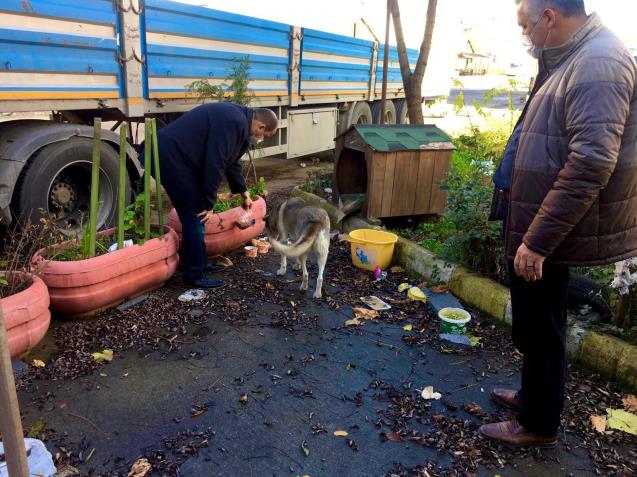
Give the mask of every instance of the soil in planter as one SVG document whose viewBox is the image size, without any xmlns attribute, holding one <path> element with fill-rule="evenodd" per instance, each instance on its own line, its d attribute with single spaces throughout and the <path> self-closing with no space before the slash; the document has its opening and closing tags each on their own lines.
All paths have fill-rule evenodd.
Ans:
<svg viewBox="0 0 637 477">
<path fill-rule="evenodd" d="M 31 281 L 27 279 L 19 278 L 21 279 L 14 279 L 10 281 L 7 280 L 5 273 L 0 273 L 0 298 L 4 298 L 21 292 L 27 289 L 31 285 Z"/>
</svg>

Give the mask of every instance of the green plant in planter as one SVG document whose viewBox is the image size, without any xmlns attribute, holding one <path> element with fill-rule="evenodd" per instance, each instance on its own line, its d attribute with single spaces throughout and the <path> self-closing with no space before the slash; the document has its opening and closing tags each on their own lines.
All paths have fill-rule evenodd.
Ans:
<svg viewBox="0 0 637 477">
<path fill-rule="evenodd" d="M 240 196 L 238 196 L 230 199 L 219 199 L 215 204 L 213 208 L 214 213 L 220 213 L 228 210 L 234 208 L 242 206 L 242 200 Z M 264 178 L 260 177 L 255 185 L 248 188 L 250 195 L 253 199 L 257 196 L 265 198 L 267 195 L 266 182 Z"/>
</svg>

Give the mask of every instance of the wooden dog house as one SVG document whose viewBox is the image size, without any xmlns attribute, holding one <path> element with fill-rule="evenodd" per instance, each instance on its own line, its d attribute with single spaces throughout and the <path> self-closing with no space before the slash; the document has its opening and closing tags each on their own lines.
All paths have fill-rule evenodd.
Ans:
<svg viewBox="0 0 637 477">
<path fill-rule="evenodd" d="M 355 125 L 336 138 L 336 143 L 333 187 L 336 199 L 345 195 L 366 194 L 367 200 L 362 212 L 368 219 L 444 213 L 448 194 L 439 188 L 439 184 L 443 182 L 450 166 L 451 156 L 454 147 L 447 135 L 433 125 Z"/>
</svg>

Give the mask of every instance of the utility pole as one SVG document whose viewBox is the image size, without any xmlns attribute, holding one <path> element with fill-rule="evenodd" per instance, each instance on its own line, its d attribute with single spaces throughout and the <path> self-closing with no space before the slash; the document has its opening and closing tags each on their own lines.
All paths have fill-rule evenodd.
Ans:
<svg viewBox="0 0 637 477">
<path fill-rule="evenodd" d="M 379 120 L 379 124 L 383 125 L 385 122 L 385 118 L 387 94 L 387 81 L 388 71 L 389 49 L 389 36 L 390 26 L 391 4 L 391 0 L 387 0 L 387 12 L 386 25 L 385 40 L 383 64 L 382 92 L 381 97 L 381 112 Z"/>
<path fill-rule="evenodd" d="M 12 368 L 7 336 L 0 299 L 0 415 L 0 430 L 3 440 L 5 457 L 10 477 L 29 477 L 20 413 Z"/>
</svg>

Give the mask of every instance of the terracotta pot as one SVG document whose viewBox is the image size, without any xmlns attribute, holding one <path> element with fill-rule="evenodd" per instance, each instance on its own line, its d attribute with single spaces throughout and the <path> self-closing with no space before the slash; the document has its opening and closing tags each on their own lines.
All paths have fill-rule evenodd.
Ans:
<svg viewBox="0 0 637 477">
<path fill-rule="evenodd" d="M 252 246 L 248 246 L 244 247 L 245 256 L 252 258 L 256 258 L 258 254 L 258 250 L 257 247 Z"/>
<path fill-rule="evenodd" d="M 234 224 L 242 218 L 245 212 L 239 207 L 214 215 L 212 220 L 205 225 L 205 234 L 206 256 L 212 256 L 219 255 L 239 247 L 262 233 L 265 227 L 264 217 L 266 214 L 266 204 L 264 198 L 258 197 L 254 202 L 251 210 L 256 224 L 244 230 L 242 230 Z M 181 224 L 175 209 L 172 209 L 169 215 L 169 225 L 181 236 Z"/>
<path fill-rule="evenodd" d="M 44 256 L 44 250 L 40 250 L 32 259 L 32 263 L 38 270 L 38 274 L 48 286 L 51 302 L 51 309 L 66 316 L 75 317 L 90 316 L 161 286 L 174 274 L 178 264 L 178 236 L 172 228 L 166 226 L 166 233 L 161 237 L 149 240 L 142 245 L 135 245 L 86 260 L 68 261 L 47 260 Z M 100 234 L 109 236 L 115 234 L 116 229 L 111 229 Z M 64 247 L 68 242 L 55 246 Z"/>
<path fill-rule="evenodd" d="M 14 272 L 7 275 L 7 279 L 11 280 L 12 276 L 26 276 L 30 281 L 30 286 L 25 290 L 0 300 L 2 308 L 5 326 L 7 330 L 9 350 L 11 357 L 18 357 L 30 351 L 43 339 L 49 327 L 51 315 L 49 308 L 49 293 L 45 284 L 40 278 L 30 274 Z"/>
<path fill-rule="evenodd" d="M 269 251 L 271 246 L 269 242 L 262 240 L 257 243 L 258 254 L 267 254 Z"/>
</svg>

